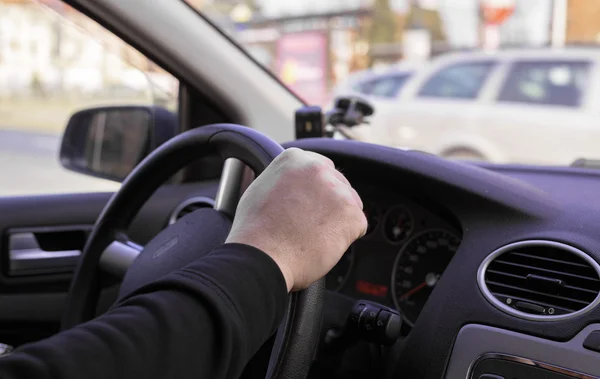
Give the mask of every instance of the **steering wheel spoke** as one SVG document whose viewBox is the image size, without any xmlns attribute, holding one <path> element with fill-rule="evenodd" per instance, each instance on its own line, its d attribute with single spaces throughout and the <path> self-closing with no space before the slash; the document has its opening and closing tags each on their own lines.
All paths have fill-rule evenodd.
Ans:
<svg viewBox="0 0 600 379">
<path fill-rule="evenodd" d="M 234 158 L 229 158 L 225 160 L 219 186 L 215 201 L 214 209 L 215 209 L 233 218 L 238 203 L 242 193 L 242 186 L 246 165 L 238 159 Z"/>
<path fill-rule="evenodd" d="M 124 277 L 127 271 L 134 261 L 144 249 L 144 247 L 135 243 L 127 238 L 123 238 L 124 234 L 120 234 L 119 238 L 110 243 L 102 253 L 99 262 L 99 268 L 121 279 Z"/>
</svg>

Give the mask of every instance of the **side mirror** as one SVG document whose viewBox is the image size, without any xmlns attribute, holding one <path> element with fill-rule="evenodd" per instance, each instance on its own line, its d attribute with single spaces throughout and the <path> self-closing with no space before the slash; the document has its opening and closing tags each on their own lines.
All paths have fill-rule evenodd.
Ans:
<svg viewBox="0 0 600 379">
<path fill-rule="evenodd" d="M 68 123 L 63 136 L 60 152 L 60 161 L 63 167 L 73 171 L 92 176 L 121 182 L 141 160 L 157 147 L 175 135 L 178 127 L 177 115 L 165 109 L 154 106 L 109 106 L 82 110 L 72 115 Z"/>
</svg>

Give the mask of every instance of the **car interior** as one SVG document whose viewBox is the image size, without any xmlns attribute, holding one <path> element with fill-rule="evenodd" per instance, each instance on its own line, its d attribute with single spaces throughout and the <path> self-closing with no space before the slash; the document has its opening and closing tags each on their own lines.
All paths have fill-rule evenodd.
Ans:
<svg viewBox="0 0 600 379">
<path fill-rule="evenodd" d="M 160 107 L 123 104 L 83 110 L 71 116 L 62 139 L 59 160 L 67 170 L 123 183 L 116 193 L 108 192 L 0 197 L 0 343 L 16 347 L 45 338 L 103 314 L 115 300 L 202 255 L 224 242 L 242 192 L 284 148 L 296 147 L 328 156 L 361 195 L 369 225 L 367 234 L 354 243 L 326 278 L 303 291 L 291 293 L 288 311 L 278 331 L 249 363 L 243 378 L 485 378 L 489 379 L 600 378 L 600 204 L 596 201 L 600 188 L 600 172 L 590 168 L 510 165 L 452 161 L 427 153 L 332 138 L 294 138 L 294 117 L 304 104 L 241 49 L 183 2 L 167 1 L 149 5 L 146 1 L 79 0 L 67 2 L 155 60 L 180 80 L 177 115 Z M 175 235 L 198 247 L 198 251 L 171 250 Z M 106 133 L 98 143 L 96 121 L 101 115 L 116 137 Z M 182 41 L 199 41 L 197 50 Z"/>
</svg>

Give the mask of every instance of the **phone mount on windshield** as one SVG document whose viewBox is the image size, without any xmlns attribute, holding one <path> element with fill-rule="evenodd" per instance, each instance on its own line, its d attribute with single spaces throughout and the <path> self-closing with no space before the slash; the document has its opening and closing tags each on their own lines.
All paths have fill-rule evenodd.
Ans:
<svg viewBox="0 0 600 379">
<path fill-rule="evenodd" d="M 347 139 L 353 139 L 343 131 L 343 127 L 348 128 L 370 123 L 366 119 L 374 113 L 374 108 L 368 101 L 358 96 L 345 96 L 335 98 L 333 108 L 324 114 L 320 106 L 306 106 L 298 109 L 295 114 L 295 119 L 296 139 L 326 137 L 333 138 L 336 132 L 337 132 Z"/>
</svg>

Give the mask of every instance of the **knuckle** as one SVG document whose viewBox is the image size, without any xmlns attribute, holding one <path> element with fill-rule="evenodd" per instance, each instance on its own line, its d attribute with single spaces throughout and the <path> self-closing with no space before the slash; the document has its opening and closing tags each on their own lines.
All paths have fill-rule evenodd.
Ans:
<svg viewBox="0 0 600 379">
<path fill-rule="evenodd" d="M 323 155 L 313 152 L 305 152 L 309 155 L 316 160 L 320 161 L 332 168 L 335 167 L 334 162 L 329 158 Z"/>
<path fill-rule="evenodd" d="M 298 157 L 302 154 L 303 150 L 296 148 L 289 148 L 285 150 L 276 158 L 279 160 L 284 162 Z"/>
<path fill-rule="evenodd" d="M 326 163 L 315 159 L 310 161 L 307 165 L 307 171 L 312 174 L 321 175 L 324 179 L 326 176 L 326 174 L 328 170 L 328 167 Z"/>
<path fill-rule="evenodd" d="M 361 225 L 363 233 L 364 236 L 364 234 L 368 228 L 368 222 L 367 218 L 363 212 L 361 212 L 360 215 Z"/>
<path fill-rule="evenodd" d="M 335 165 L 333 161 L 329 158 L 325 156 L 321 155 L 319 155 L 320 159 L 329 166 L 331 167 L 335 167 Z"/>
<path fill-rule="evenodd" d="M 285 150 L 284 149 L 284 154 L 287 154 L 288 156 L 292 156 L 296 155 L 301 154 L 304 152 L 303 150 L 295 147 L 292 147 Z"/>
<path fill-rule="evenodd" d="M 356 206 L 356 204 L 353 196 L 350 190 L 349 190 L 345 188 L 339 192 L 341 192 L 341 193 L 340 197 L 343 203 L 343 204 L 348 212 L 352 212 L 354 207 Z"/>
<path fill-rule="evenodd" d="M 355 213 L 351 216 L 353 221 L 352 226 L 352 238 L 355 239 L 361 238 L 365 235 L 368 228 L 368 222 L 363 212 L 361 211 Z"/>
</svg>

